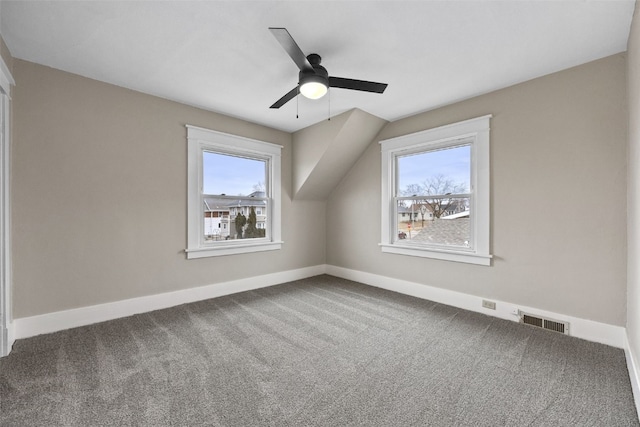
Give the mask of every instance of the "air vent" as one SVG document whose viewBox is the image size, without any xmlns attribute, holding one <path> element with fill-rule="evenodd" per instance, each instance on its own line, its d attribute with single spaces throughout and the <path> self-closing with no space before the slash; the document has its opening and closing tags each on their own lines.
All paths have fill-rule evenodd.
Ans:
<svg viewBox="0 0 640 427">
<path fill-rule="evenodd" d="M 564 334 L 569 335 L 569 322 L 563 322 L 529 314 L 520 312 L 520 323 L 522 323 L 560 333 Z"/>
</svg>

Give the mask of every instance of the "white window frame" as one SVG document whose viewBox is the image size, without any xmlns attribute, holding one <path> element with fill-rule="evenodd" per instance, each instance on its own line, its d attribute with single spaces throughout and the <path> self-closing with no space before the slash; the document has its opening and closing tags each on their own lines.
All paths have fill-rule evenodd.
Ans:
<svg viewBox="0 0 640 427">
<path fill-rule="evenodd" d="M 396 254 L 483 265 L 487 266 L 491 265 L 490 242 L 490 121 L 492 114 L 415 133 L 381 141 L 382 163 L 382 224 L 380 245 L 382 252 Z M 411 243 L 398 239 L 397 232 L 396 198 L 397 194 L 397 158 L 410 153 L 425 152 L 445 147 L 458 145 L 462 143 L 471 144 L 470 205 L 470 228 L 472 248 L 434 246 Z"/>
<path fill-rule="evenodd" d="M 11 237 L 11 223 L 10 219 L 11 205 L 10 183 L 11 169 L 11 155 L 10 151 L 11 143 L 11 94 L 12 86 L 15 86 L 15 82 L 4 60 L 0 56 L 0 113 L 1 117 L 0 122 L 0 358 L 8 355 L 11 350 L 15 337 L 11 303 L 12 299 L 12 281 L 11 258 L 12 254 Z"/>
<path fill-rule="evenodd" d="M 282 249 L 281 234 L 281 152 L 282 146 L 193 126 L 187 124 L 188 156 L 188 222 L 187 226 L 188 244 L 186 251 L 188 259 L 239 254 Z M 203 154 L 206 150 L 223 154 L 234 155 L 265 161 L 267 166 L 267 182 L 265 183 L 268 200 L 267 215 L 269 226 L 267 230 L 268 236 L 264 238 L 206 242 L 204 240 L 203 183 Z"/>
</svg>

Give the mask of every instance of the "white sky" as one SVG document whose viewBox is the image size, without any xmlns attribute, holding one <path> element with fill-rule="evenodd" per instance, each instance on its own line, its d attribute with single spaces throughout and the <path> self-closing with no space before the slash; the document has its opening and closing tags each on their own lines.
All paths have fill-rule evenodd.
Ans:
<svg viewBox="0 0 640 427">
<path fill-rule="evenodd" d="M 209 152 L 203 152 L 203 189 L 205 194 L 218 195 L 223 194 L 230 195 L 248 195 L 254 191 L 254 185 L 266 182 L 266 163 L 263 161 Z M 470 186 L 470 146 L 467 145 L 402 157 L 398 158 L 398 188 L 403 191 L 408 184 L 420 184 L 431 177 L 441 174 L 453 180 L 455 184 L 464 184 L 468 190 Z"/>
<path fill-rule="evenodd" d="M 225 194 L 230 196 L 235 195 L 242 195 L 246 196 L 255 191 L 253 187 L 260 182 L 264 184 L 266 181 L 266 162 L 258 160 L 244 158 L 208 152 L 204 152 L 203 157 L 203 190 L 204 194 L 218 195 Z"/>
<path fill-rule="evenodd" d="M 464 184 L 468 190 L 470 187 L 470 146 L 466 145 L 431 152 L 401 157 L 398 160 L 398 190 L 403 191 L 409 184 L 420 184 L 432 177 L 439 175 L 452 179 L 455 184 Z"/>
</svg>

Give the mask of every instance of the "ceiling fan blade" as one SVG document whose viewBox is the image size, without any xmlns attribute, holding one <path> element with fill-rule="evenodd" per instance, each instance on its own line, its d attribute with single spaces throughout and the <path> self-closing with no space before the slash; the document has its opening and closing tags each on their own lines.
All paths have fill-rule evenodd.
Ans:
<svg viewBox="0 0 640 427">
<path fill-rule="evenodd" d="M 367 81 L 344 78 L 336 77 L 329 77 L 329 83 L 330 87 L 342 88 L 347 89 L 379 93 L 383 93 L 387 86 L 387 84 Z"/>
<path fill-rule="evenodd" d="M 281 107 L 296 96 L 298 94 L 299 88 L 297 85 L 295 88 L 290 91 L 273 104 L 270 108 L 275 109 L 277 109 Z"/>
<path fill-rule="evenodd" d="M 304 54 L 286 28 L 279 28 L 269 27 L 269 29 L 284 49 L 296 64 L 301 71 L 313 71 L 313 67 L 307 59 L 305 54 Z"/>
</svg>

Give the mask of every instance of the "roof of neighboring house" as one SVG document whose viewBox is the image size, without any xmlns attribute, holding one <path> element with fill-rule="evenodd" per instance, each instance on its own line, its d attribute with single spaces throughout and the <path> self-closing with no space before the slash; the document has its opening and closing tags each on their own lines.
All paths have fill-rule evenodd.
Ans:
<svg viewBox="0 0 640 427">
<path fill-rule="evenodd" d="M 445 220 L 457 219 L 466 217 L 468 218 L 470 213 L 469 210 L 465 210 L 465 211 L 441 217 L 440 219 L 447 219 Z"/>
<path fill-rule="evenodd" d="M 463 217 L 454 220 L 446 221 L 439 219 L 426 222 L 424 229 L 413 235 L 411 240 L 418 242 L 447 245 L 459 246 L 464 247 L 469 240 L 469 217 Z"/>
<path fill-rule="evenodd" d="M 399 206 L 398 207 L 398 213 L 410 213 L 412 212 L 411 207 Z M 413 212 L 416 212 L 415 207 Z"/>
<path fill-rule="evenodd" d="M 247 196 L 227 197 L 205 196 L 203 199 L 204 206 L 206 211 L 228 211 L 233 207 L 257 207 L 266 206 L 266 200 L 260 199 L 265 197 L 265 192 L 255 192 Z"/>
<path fill-rule="evenodd" d="M 262 206 L 266 206 L 266 202 L 265 200 L 255 199 L 248 199 L 244 198 L 246 199 L 239 199 L 235 202 L 232 202 L 227 206 L 232 207 L 243 207 Z"/>
<path fill-rule="evenodd" d="M 205 211 L 229 211 L 228 205 L 229 201 L 228 199 L 224 199 L 212 197 L 204 197 L 203 201 L 205 206 Z"/>
</svg>

